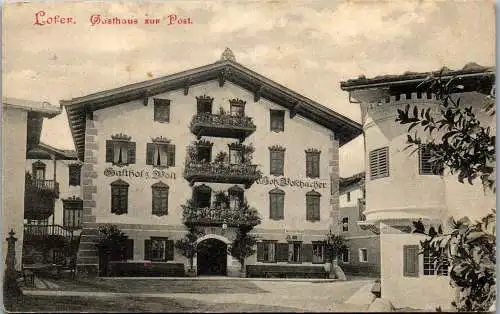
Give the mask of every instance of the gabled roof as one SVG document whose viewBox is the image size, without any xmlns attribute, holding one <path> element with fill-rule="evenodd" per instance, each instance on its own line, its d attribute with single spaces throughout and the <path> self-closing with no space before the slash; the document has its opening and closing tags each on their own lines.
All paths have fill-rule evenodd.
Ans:
<svg viewBox="0 0 500 314">
<path fill-rule="evenodd" d="M 254 101 L 258 101 L 262 97 L 289 109 L 294 114 L 298 114 L 334 131 L 341 146 L 363 133 L 360 125 L 352 120 L 259 74 L 234 61 L 234 58 L 222 58 L 218 62 L 170 75 L 150 80 L 92 94 L 68 100 L 61 100 L 61 105 L 65 106 L 75 146 L 78 152 L 79 158 L 83 159 L 83 155 L 85 144 L 85 125 L 86 116 L 96 110 L 124 103 L 132 100 L 143 99 L 160 93 L 183 88 L 186 95 L 191 85 L 217 79 L 222 87 L 227 80 L 254 93 Z"/>
<path fill-rule="evenodd" d="M 26 111 L 33 112 L 41 113 L 43 117 L 51 118 L 61 113 L 61 108 L 54 106 L 47 102 L 34 101 L 30 100 L 21 99 L 6 97 L 2 98 L 2 103 L 4 107 L 21 109 Z"/>
<path fill-rule="evenodd" d="M 27 152 L 27 159 L 34 159 L 51 158 L 51 155 L 55 155 L 55 158 L 59 160 L 77 160 L 78 158 L 76 151 L 70 150 L 59 149 L 47 144 L 43 143 L 39 143 L 37 146 Z"/>
<path fill-rule="evenodd" d="M 486 76 L 495 77 L 495 67 L 485 67 L 472 62 L 467 64 L 461 70 L 451 70 L 445 66 L 441 70 L 428 72 L 406 72 L 400 75 L 387 75 L 377 76 L 373 78 L 367 78 L 363 75 L 362 75 L 356 79 L 351 79 L 341 82 L 340 85 L 342 90 L 349 91 L 369 88 L 384 87 L 394 87 L 398 85 L 410 85 L 415 87 L 430 76 L 438 76 L 440 75 L 443 80 L 448 80 L 454 77 L 459 77 L 463 79 L 475 79 Z"/>
</svg>

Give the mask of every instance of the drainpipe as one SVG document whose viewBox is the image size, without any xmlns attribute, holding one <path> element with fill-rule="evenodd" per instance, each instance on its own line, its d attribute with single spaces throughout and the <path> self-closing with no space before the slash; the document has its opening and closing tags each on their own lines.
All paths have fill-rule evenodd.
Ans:
<svg viewBox="0 0 500 314">
<path fill-rule="evenodd" d="M 56 189 L 56 177 L 57 167 L 56 156 L 54 155 L 52 155 L 53 163 L 53 177 L 54 189 Z M 52 217 L 52 225 L 55 225 L 55 207 L 54 205 L 54 209 Z"/>
</svg>

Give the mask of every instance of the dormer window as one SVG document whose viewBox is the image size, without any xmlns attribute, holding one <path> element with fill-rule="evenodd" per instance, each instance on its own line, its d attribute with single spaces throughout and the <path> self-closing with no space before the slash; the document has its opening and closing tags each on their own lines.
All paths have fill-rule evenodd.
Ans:
<svg viewBox="0 0 500 314">
<path fill-rule="evenodd" d="M 116 165 L 121 166 L 131 164 L 135 164 L 136 144 L 135 142 L 130 141 L 131 137 L 123 134 L 112 135 L 112 140 L 106 140 L 106 162 L 110 162 Z"/>
</svg>

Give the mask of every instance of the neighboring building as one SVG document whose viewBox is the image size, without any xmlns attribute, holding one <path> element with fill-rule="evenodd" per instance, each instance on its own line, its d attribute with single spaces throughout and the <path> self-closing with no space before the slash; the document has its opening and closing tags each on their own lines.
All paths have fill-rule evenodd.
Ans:
<svg viewBox="0 0 500 314">
<path fill-rule="evenodd" d="M 339 263 L 346 274 L 366 276 L 380 276 L 380 243 L 378 233 L 358 224 L 358 222 L 364 220 L 364 204 L 365 200 L 364 189 L 365 172 L 362 172 L 346 178 L 341 178 L 339 186 L 340 196 L 340 212 L 339 216 L 340 228 L 340 234 L 348 240 L 348 249 L 344 252 L 339 260 Z"/>
<path fill-rule="evenodd" d="M 31 101 L 11 98 L 3 98 L 2 102 L 3 150 L 2 181 L 3 193 L 2 216 L 3 224 L 2 239 L 6 239 L 9 231 L 13 230 L 17 239 L 15 250 L 16 252 L 16 269 L 21 270 L 23 236 L 23 223 L 25 208 L 25 174 L 26 152 L 39 144 L 40 136 L 43 122 L 43 118 L 51 118 L 61 113 L 61 108 L 53 106 L 46 102 Z M 3 262 L 5 259 L 7 250 L 6 246 L 7 242 L 3 240 Z"/>
<path fill-rule="evenodd" d="M 41 143 L 27 152 L 26 169 L 26 197 L 24 219 L 24 241 L 23 264 L 48 264 L 65 262 L 67 258 L 71 258 L 82 225 L 83 202 L 80 196 L 81 192 L 80 185 L 81 163 L 77 158 L 76 152 L 71 150 L 61 150 L 46 144 Z"/>
<path fill-rule="evenodd" d="M 230 50 L 226 49 L 219 62 L 153 80 L 121 87 L 61 102 L 65 106 L 79 160 L 83 161 L 82 171 L 83 229 L 78 257 L 78 271 L 97 272 L 99 259 L 93 242 L 99 225 L 110 223 L 115 224 L 129 236 L 128 264 L 144 265 L 144 260 L 152 262 L 152 268 L 187 266 L 188 262 L 174 246 L 175 241 L 183 238 L 187 231 L 184 223 L 204 233 L 198 240 L 198 253 L 194 263 L 198 274 L 238 275 L 239 263 L 227 253 L 238 228 L 251 227 L 250 215 L 245 201 L 257 210 L 262 220 L 252 231 L 259 239 L 256 254 L 246 260 L 247 265 L 266 265 L 274 270 L 307 265 L 319 268 L 325 268 L 323 240 L 338 218 L 338 149 L 361 133 L 359 124 L 250 70 L 236 62 Z"/>
<path fill-rule="evenodd" d="M 425 254 L 419 255 L 419 241 L 423 239 L 422 235 L 412 233 L 412 222 L 421 219 L 427 225 L 442 225 L 445 218 L 452 215 L 458 219 L 466 215 L 473 219 L 480 217 L 489 212 L 490 208 L 495 208 L 495 195 L 484 191 L 480 182 L 474 186 L 459 183 L 456 176 L 433 171 L 428 160 L 429 156 L 423 149 L 412 155 L 409 150 L 405 150 L 408 126 L 398 124 L 395 120 L 397 109 L 403 109 L 408 105 L 418 104 L 422 108 L 430 108 L 433 115 L 439 103 L 434 94 L 423 92 L 416 87 L 432 73 L 408 73 L 401 75 L 382 76 L 371 79 L 362 77 L 341 83 L 341 88 L 349 93 L 349 99 L 360 102 L 365 143 L 365 164 L 368 165 L 366 183 L 366 221 L 361 224 L 374 226 L 380 230 L 381 256 L 381 293 L 383 297 L 391 300 L 396 307 L 404 307 L 421 308 L 425 306 L 449 308 L 454 294 L 449 284 L 448 267 L 439 267 Z M 460 71 L 443 70 L 442 80 L 449 81 L 452 77 L 463 87 L 462 92 L 452 97 L 461 97 L 461 104 L 470 105 L 480 113 L 486 97 L 491 91 L 495 81 L 495 69 L 482 67 L 475 64 L 469 64 Z M 484 114 L 484 121 L 495 129 L 495 119 Z"/>
</svg>

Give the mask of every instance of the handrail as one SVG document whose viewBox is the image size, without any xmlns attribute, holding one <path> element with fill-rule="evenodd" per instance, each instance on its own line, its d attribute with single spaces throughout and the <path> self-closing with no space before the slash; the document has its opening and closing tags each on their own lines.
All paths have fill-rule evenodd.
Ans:
<svg viewBox="0 0 500 314">
<path fill-rule="evenodd" d="M 254 226 L 259 223 L 259 217 L 253 212 L 244 207 L 242 208 L 227 208 L 205 207 L 201 208 L 184 206 L 183 218 L 185 222 L 196 223 L 200 223 L 221 224 L 225 223 L 232 226 L 239 225 L 249 225 Z"/>
<path fill-rule="evenodd" d="M 235 115 L 226 114 L 222 114 L 199 113 L 194 116 L 192 120 L 192 125 L 200 123 L 204 124 L 215 125 L 228 126 L 242 128 L 257 129 L 251 117 Z"/>
<path fill-rule="evenodd" d="M 38 191 L 48 191 L 53 192 L 57 194 L 59 193 L 59 184 L 57 181 L 53 180 L 28 179 L 28 177 L 25 182 L 27 190 L 30 189 L 35 189 Z"/>
<path fill-rule="evenodd" d="M 53 225 L 42 225 L 28 224 L 24 224 L 24 233 L 25 237 L 38 237 L 43 238 L 51 236 L 61 236 L 67 238 L 73 238 L 73 231 L 68 229 L 63 226 L 55 224 Z"/>
<path fill-rule="evenodd" d="M 185 176 L 194 175 L 212 175 L 231 176 L 248 177 L 252 178 L 261 176 L 257 168 L 257 165 L 242 164 L 238 164 L 216 163 L 215 162 L 207 163 L 189 162 L 186 166 L 184 172 Z"/>
</svg>

